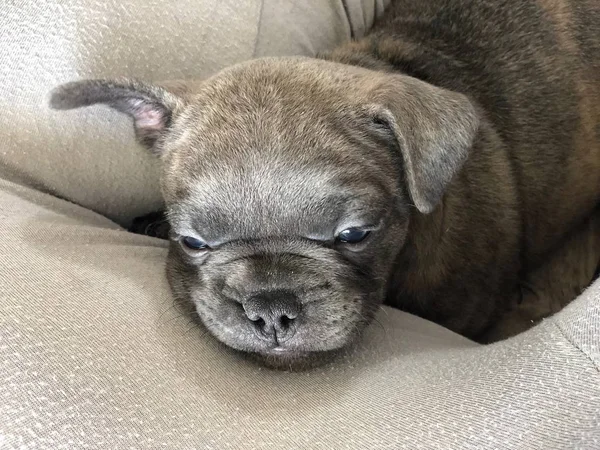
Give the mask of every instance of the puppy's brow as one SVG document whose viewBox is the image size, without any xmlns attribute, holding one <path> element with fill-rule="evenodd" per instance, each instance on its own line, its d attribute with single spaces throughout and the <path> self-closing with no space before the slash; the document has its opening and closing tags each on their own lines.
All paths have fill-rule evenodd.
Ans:
<svg viewBox="0 0 600 450">
<path fill-rule="evenodd" d="M 185 206 L 173 205 L 168 207 L 166 211 L 166 216 L 168 221 L 171 226 L 172 231 L 180 235 L 187 235 L 192 234 L 193 228 L 191 225 L 191 219 L 189 213 L 185 207 Z"/>
</svg>

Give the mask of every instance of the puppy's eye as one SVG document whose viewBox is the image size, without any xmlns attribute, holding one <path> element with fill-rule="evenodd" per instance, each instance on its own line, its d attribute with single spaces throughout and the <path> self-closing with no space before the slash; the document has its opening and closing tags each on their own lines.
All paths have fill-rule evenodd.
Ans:
<svg viewBox="0 0 600 450">
<path fill-rule="evenodd" d="M 362 230 L 358 228 L 350 228 L 340 232 L 336 237 L 336 241 L 342 243 L 348 243 L 352 244 L 362 242 L 370 233 L 370 231 Z"/>
<path fill-rule="evenodd" d="M 181 240 L 182 245 L 186 248 L 190 250 L 195 251 L 205 250 L 209 249 L 208 245 L 204 242 L 198 239 L 192 237 L 186 236 L 188 237 L 183 237 Z"/>
</svg>

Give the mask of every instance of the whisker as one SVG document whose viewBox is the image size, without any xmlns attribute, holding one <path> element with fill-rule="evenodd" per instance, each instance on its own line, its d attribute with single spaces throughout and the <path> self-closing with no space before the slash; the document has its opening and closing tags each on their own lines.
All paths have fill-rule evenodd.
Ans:
<svg viewBox="0 0 600 450">
<path fill-rule="evenodd" d="M 197 323 L 195 321 L 191 320 L 185 325 L 187 326 L 191 324 L 191 326 L 184 331 L 184 335 L 189 333 L 191 330 L 199 328 Z"/>
<path fill-rule="evenodd" d="M 170 306 L 165 310 L 161 313 L 159 315 L 157 318 L 159 321 L 164 318 L 164 316 L 172 310 L 178 311 L 177 310 L 177 306 L 178 305 L 174 304 Z M 167 323 L 172 320 L 174 319 L 172 318 L 170 319 L 169 319 L 164 323 Z"/>
<path fill-rule="evenodd" d="M 375 317 L 373 317 L 373 321 L 376 323 L 377 323 L 384 333 L 384 335 L 387 335 L 387 331 L 383 324 Z"/>
</svg>

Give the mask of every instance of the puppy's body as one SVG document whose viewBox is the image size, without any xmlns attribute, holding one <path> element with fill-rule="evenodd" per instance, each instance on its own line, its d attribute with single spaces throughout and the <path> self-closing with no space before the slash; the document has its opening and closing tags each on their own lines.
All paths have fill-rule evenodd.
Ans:
<svg viewBox="0 0 600 450">
<path fill-rule="evenodd" d="M 210 332 L 231 347 L 261 355 L 272 364 L 285 366 L 339 349 L 354 340 L 385 298 L 392 304 L 442 324 L 467 336 L 480 337 L 499 317 L 517 293 L 520 276 L 537 268 L 593 210 L 600 200 L 599 96 L 600 92 L 600 9 L 591 2 L 446 0 L 396 1 L 370 35 L 319 58 L 270 58 L 239 64 L 195 86 L 155 87 L 133 82 L 88 81 L 64 86 L 53 97 L 53 106 L 64 109 L 103 102 L 133 117 L 139 140 L 162 157 L 162 188 L 172 229 L 168 273 L 176 297 L 194 305 Z"/>
<path fill-rule="evenodd" d="M 536 266 L 551 247 L 562 238 L 565 232 L 581 221 L 598 202 L 600 181 L 600 39 L 599 34 L 600 4 L 593 0 L 486 1 L 474 0 L 430 0 L 423 2 L 395 0 L 385 20 L 366 39 L 334 51 L 329 59 L 386 70 L 398 70 L 438 86 L 466 94 L 481 106 L 503 144 L 498 150 L 506 153 L 514 173 L 505 183 L 515 185 L 518 193 L 524 233 L 524 263 Z M 475 166 L 465 171 L 482 173 L 488 169 Z M 483 179 L 478 185 L 487 184 Z"/>
<path fill-rule="evenodd" d="M 340 48 L 325 57 L 332 60 L 387 71 L 400 71 L 441 87 L 466 94 L 480 105 L 491 125 L 493 137 L 472 152 L 462 171 L 449 187 L 441 207 L 431 216 L 415 216 L 408 244 L 400 257 L 389 299 L 391 303 L 432 319 L 444 322 L 443 311 L 448 309 L 450 317 L 461 309 L 460 317 L 449 319 L 449 327 L 465 332 L 463 321 L 469 321 L 469 304 L 481 323 L 488 306 L 498 302 L 488 298 L 509 298 L 518 274 L 536 269 L 561 242 L 567 232 L 587 217 L 600 200 L 600 7 L 596 1 L 541 0 L 535 1 L 428 0 L 423 2 L 395 0 L 384 18 L 367 38 Z M 479 299 L 475 302 L 465 302 L 465 297 Z"/>
</svg>

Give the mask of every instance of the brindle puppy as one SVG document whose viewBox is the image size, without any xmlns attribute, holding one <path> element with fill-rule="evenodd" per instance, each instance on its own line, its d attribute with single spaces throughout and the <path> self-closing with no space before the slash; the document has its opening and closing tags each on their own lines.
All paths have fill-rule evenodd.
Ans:
<svg viewBox="0 0 600 450">
<path fill-rule="evenodd" d="M 563 1 L 483 0 L 396 0 L 368 37 L 341 47 L 319 58 L 268 58 L 239 64 L 193 86 L 159 87 L 132 81 L 84 81 L 64 85 L 53 94 L 52 106 L 63 110 L 102 102 L 132 116 L 138 139 L 162 159 L 162 186 L 171 232 L 168 275 L 175 296 L 192 304 L 211 333 L 232 348 L 256 354 L 275 367 L 288 367 L 319 360 L 354 341 L 384 300 L 477 340 L 500 318 L 518 290 L 520 277 L 537 269 L 592 213 L 600 199 L 600 6 L 596 0 Z"/>
</svg>

